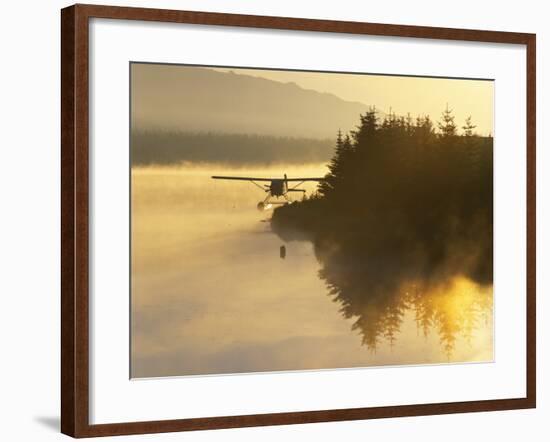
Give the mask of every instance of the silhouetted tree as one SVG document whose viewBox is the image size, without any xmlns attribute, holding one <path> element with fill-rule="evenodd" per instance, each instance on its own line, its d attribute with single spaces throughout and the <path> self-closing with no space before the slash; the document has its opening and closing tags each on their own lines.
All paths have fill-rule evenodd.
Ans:
<svg viewBox="0 0 550 442">
<path fill-rule="evenodd" d="M 333 191 L 339 187 L 339 182 L 346 173 L 346 171 L 352 158 L 352 147 L 349 135 L 343 136 L 341 130 L 339 130 L 337 136 L 335 150 L 335 152 L 328 166 L 329 171 L 325 178 L 326 179 L 319 184 L 319 191 L 322 195 L 326 195 Z"/>
<path fill-rule="evenodd" d="M 472 123 L 472 121 L 471 116 L 468 116 L 465 122 L 465 125 L 461 127 L 464 131 L 464 135 L 470 137 L 474 135 L 473 131 L 477 126 Z"/>
<path fill-rule="evenodd" d="M 391 112 L 380 122 L 374 108 L 360 117 L 360 125 L 348 136 L 338 132 L 335 150 L 325 182 L 320 184 L 318 195 L 304 201 L 280 207 L 274 211 L 271 223 L 275 232 L 285 239 L 308 237 L 313 241 L 315 253 L 321 264 L 320 276 L 326 283 L 330 294 L 340 304 L 342 314 L 348 318 L 355 318 L 354 329 L 361 331 L 363 343 L 374 350 L 381 341 L 393 342 L 397 339 L 405 309 L 413 308 L 417 322 L 425 334 L 430 327 L 438 330 L 443 348 L 450 355 L 459 332 L 470 333 L 474 319 L 450 314 L 441 299 L 428 297 L 431 290 L 461 275 L 482 286 L 492 285 L 492 219 L 492 138 L 457 134 L 452 112 L 447 105 L 436 133 L 429 117 L 403 118 Z M 414 295 L 402 293 L 411 285 L 415 286 Z M 473 122 L 468 118 L 466 125 L 473 132 Z M 480 305 L 488 305 L 480 299 L 473 299 Z"/>
<path fill-rule="evenodd" d="M 438 126 L 442 137 L 448 137 L 456 135 L 456 125 L 454 121 L 454 116 L 452 115 L 452 111 L 447 104 L 446 108 L 441 117 L 442 121 L 438 123 Z"/>
</svg>

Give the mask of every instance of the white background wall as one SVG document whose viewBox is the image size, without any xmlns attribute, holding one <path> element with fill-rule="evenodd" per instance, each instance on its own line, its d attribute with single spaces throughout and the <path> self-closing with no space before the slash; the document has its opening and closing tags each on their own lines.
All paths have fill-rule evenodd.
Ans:
<svg viewBox="0 0 550 442">
<path fill-rule="evenodd" d="M 70 4 L 59 0 L 12 2 L 3 2 L 0 17 L 0 282 L 0 434 L 2 440 L 48 441 L 64 438 L 59 432 L 59 227 L 59 86 L 60 60 L 59 9 Z M 500 440 L 549 440 L 550 386 L 545 374 L 550 368 L 550 329 L 548 293 L 550 289 L 550 278 L 546 270 L 550 257 L 550 234 L 546 226 L 550 225 L 550 201 L 548 197 L 550 154 L 547 149 L 549 133 L 544 124 L 549 118 L 550 92 L 545 80 L 550 77 L 548 55 L 550 51 L 550 13 L 545 10 L 546 2 L 533 0 L 515 1 L 480 1 L 464 0 L 454 3 L 431 0 L 354 1 L 350 0 L 328 1 L 270 0 L 259 2 L 239 0 L 124 1 L 106 0 L 102 3 L 121 5 L 362 21 L 529 32 L 537 32 L 538 80 L 538 274 L 538 408 L 534 410 L 390 419 L 367 421 L 140 436 L 132 436 L 130 440 L 240 441 L 365 439 L 372 440 L 394 440 L 398 438 L 427 441 Z"/>
</svg>

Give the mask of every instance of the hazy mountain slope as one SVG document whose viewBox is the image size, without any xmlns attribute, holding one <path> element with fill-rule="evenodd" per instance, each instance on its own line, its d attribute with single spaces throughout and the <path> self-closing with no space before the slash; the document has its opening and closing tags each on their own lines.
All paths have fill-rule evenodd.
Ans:
<svg viewBox="0 0 550 442">
<path fill-rule="evenodd" d="M 353 128 L 359 115 L 367 110 L 367 105 L 345 101 L 333 95 L 304 89 L 293 83 L 283 83 L 247 75 L 214 71 L 210 69 L 164 65 L 133 64 L 132 69 L 132 127 L 139 130 L 202 131 L 232 133 L 249 133 L 281 136 L 319 138 L 334 137 L 338 129 L 346 131 Z"/>
</svg>

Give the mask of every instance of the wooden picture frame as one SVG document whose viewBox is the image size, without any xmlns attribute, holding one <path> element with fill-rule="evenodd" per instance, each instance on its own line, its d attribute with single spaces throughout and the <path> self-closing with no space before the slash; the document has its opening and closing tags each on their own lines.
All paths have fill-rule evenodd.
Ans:
<svg viewBox="0 0 550 442">
<path fill-rule="evenodd" d="M 89 5 L 74 5 L 61 11 L 61 134 L 61 318 L 61 432 L 74 437 L 84 437 L 291 424 L 487 411 L 534 408 L 536 403 L 536 306 L 535 283 L 536 260 L 535 205 L 535 128 L 536 42 L 534 34 L 412 26 L 213 13 Z M 89 171 L 89 21 L 91 17 L 121 20 L 133 20 L 288 30 L 292 30 L 430 39 L 517 44 L 526 46 L 527 136 L 527 260 L 526 299 L 527 313 L 526 396 L 507 399 L 376 407 L 214 417 L 90 425 L 88 418 L 89 410 L 89 285 Z"/>
</svg>

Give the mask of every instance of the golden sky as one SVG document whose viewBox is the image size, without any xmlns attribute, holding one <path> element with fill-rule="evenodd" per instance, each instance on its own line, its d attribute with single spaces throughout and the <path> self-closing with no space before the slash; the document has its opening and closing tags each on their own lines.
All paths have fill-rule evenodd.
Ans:
<svg viewBox="0 0 550 442">
<path fill-rule="evenodd" d="M 293 82 L 303 88 L 333 94 L 345 100 L 358 102 L 368 105 L 374 105 L 380 110 L 388 114 L 391 110 L 400 116 L 409 113 L 414 117 L 418 115 L 428 115 L 436 122 L 447 105 L 452 109 L 459 127 L 463 126 L 466 118 L 471 114 L 473 122 L 477 127 L 475 131 L 481 135 L 493 134 L 494 82 L 489 80 L 470 80 L 439 78 L 395 76 L 360 74 L 349 74 L 318 72 L 303 72 L 256 69 L 216 68 L 224 72 L 231 71 L 241 74 L 264 78 L 286 83 Z"/>
</svg>

